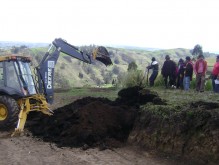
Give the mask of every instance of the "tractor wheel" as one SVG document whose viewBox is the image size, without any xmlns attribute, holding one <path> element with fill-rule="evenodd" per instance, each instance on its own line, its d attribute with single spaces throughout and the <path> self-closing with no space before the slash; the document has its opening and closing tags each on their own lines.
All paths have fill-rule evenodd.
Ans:
<svg viewBox="0 0 219 165">
<path fill-rule="evenodd" d="M 0 130 L 8 130 L 13 127 L 15 127 L 18 120 L 19 109 L 18 106 L 17 102 L 12 98 L 8 96 L 0 96 Z"/>
</svg>

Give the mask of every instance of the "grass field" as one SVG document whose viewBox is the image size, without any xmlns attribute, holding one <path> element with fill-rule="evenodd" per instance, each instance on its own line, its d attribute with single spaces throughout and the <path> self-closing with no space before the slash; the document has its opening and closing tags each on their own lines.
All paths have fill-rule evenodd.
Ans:
<svg viewBox="0 0 219 165">
<path fill-rule="evenodd" d="M 158 94 L 162 99 L 166 100 L 168 104 L 173 105 L 173 106 L 180 105 L 194 101 L 201 101 L 214 102 L 218 102 L 219 100 L 218 94 L 215 94 L 211 91 L 206 91 L 202 93 L 196 92 L 196 91 L 192 89 L 189 91 L 185 91 L 177 89 L 164 89 L 164 87 L 151 87 L 153 88 L 149 88 L 149 89 L 154 91 L 158 93 Z M 74 97 L 74 99 L 91 96 L 92 97 L 102 97 L 107 98 L 111 100 L 115 100 L 118 96 L 118 92 L 122 89 L 116 88 L 72 88 L 71 90 L 57 93 L 54 95 L 60 98 L 65 98 L 61 101 L 65 104 L 71 103 Z"/>
</svg>

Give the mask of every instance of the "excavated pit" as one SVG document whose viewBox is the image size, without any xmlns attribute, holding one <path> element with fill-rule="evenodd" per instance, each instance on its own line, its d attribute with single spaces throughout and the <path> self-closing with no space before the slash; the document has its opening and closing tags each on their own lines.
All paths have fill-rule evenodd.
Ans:
<svg viewBox="0 0 219 165">
<path fill-rule="evenodd" d="M 186 164 L 192 164 L 207 165 L 205 164 L 218 165 L 219 163 L 219 103 L 213 102 L 198 101 L 196 102 L 191 102 L 181 106 L 163 105 L 156 106 L 152 105 L 145 105 L 139 112 L 132 130 L 129 135 L 128 143 L 138 145 L 148 149 L 152 149 L 157 151 L 163 153 L 182 159 L 188 163 Z"/>
<path fill-rule="evenodd" d="M 157 94 L 149 90 L 143 89 L 139 87 L 133 87 L 131 88 L 124 89 L 118 92 L 118 97 L 115 101 L 111 101 L 105 98 L 98 98 L 88 97 L 77 100 L 70 104 L 55 110 L 55 114 L 52 116 L 47 116 L 43 114 L 37 112 L 33 112 L 29 114 L 28 119 L 26 126 L 32 133 L 32 135 L 42 138 L 44 141 L 53 142 L 61 147 L 65 146 L 70 147 L 80 147 L 84 146 L 91 147 L 118 147 L 124 143 L 127 139 L 132 128 L 138 112 L 139 106 L 148 102 L 152 102 L 154 101 L 162 103 L 162 101 Z"/>
<path fill-rule="evenodd" d="M 33 112 L 28 115 L 28 120 L 26 126 L 34 136 L 44 140 L 44 141 L 56 143 L 60 147 L 81 147 L 85 149 L 92 147 L 99 147 L 99 149 L 103 149 L 119 147 L 126 143 L 139 146 L 145 148 L 155 150 L 159 152 L 178 157 L 191 163 L 202 164 L 219 164 L 219 103 L 199 101 L 187 103 L 186 105 L 178 106 L 169 105 L 154 92 L 147 89 L 143 89 L 139 87 L 133 87 L 124 89 L 118 92 L 118 97 L 115 101 L 111 101 L 105 98 L 100 98 L 88 97 L 77 100 L 66 106 L 56 109 L 54 115 L 50 117 L 41 113 Z"/>
</svg>

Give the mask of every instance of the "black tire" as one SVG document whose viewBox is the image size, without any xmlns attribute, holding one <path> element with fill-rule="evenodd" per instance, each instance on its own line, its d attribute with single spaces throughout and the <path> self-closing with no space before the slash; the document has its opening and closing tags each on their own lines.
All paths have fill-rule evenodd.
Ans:
<svg viewBox="0 0 219 165">
<path fill-rule="evenodd" d="M 9 130 L 13 127 L 15 128 L 18 121 L 19 110 L 17 102 L 12 98 L 9 96 L 7 96 L 3 95 L 5 96 L 0 96 L 0 130 Z"/>
</svg>

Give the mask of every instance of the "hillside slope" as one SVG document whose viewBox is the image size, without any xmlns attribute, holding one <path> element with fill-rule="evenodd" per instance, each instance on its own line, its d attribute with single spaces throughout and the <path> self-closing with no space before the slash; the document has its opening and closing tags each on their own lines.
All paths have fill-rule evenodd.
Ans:
<svg viewBox="0 0 219 165">
<path fill-rule="evenodd" d="M 145 71 L 145 67 L 149 65 L 152 57 L 155 57 L 160 64 L 160 68 L 161 67 L 165 58 L 167 54 L 176 62 L 181 58 L 185 58 L 187 56 L 192 56 L 189 49 L 185 49 L 181 48 L 165 50 L 158 50 L 152 51 L 137 49 L 126 49 L 120 48 L 106 47 L 109 52 L 113 63 L 113 65 L 106 67 L 99 62 L 95 61 L 93 65 L 86 64 L 78 60 L 66 55 L 62 54 L 61 55 L 57 63 L 55 75 L 55 81 L 56 87 L 61 88 L 73 87 L 90 86 L 101 86 L 105 84 L 111 84 L 113 80 L 117 80 L 119 77 L 124 76 L 125 72 L 126 74 L 129 63 L 134 62 L 136 63 L 138 67 L 137 69 L 143 72 Z M 47 50 L 47 47 L 24 48 L 20 47 L 18 49 L 14 49 L 18 47 L 11 47 L 13 48 L 9 49 L 1 50 L 0 54 L 9 54 L 13 50 L 17 50 L 17 54 L 28 55 L 33 57 L 33 67 L 37 66 Z M 83 46 L 78 49 L 84 51 L 89 54 L 91 54 L 91 50 L 96 46 Z M 214 54 L 206 53 L 205 54 L 206 57 L 215 56 Z"/>
<path fill-rule="evenodd" d="M 57 63 L 56 72 L 56 76 L 60 76 L 65 79 L 69 82 L 70 86 L 94 86 L 98 85 L 111 84 L 113 80 L 124 74 L 127 70 L 129 63 L 134 61 L 137 65 L 139 70 L 145 71 L 145 67 L 149 65 L 152 57 L 156 57 L 156 58 L 161 65 L 164 60 L 166 54 L 169 54 L 176 62 L 180 58 L 184 58 L 188 55 L 192 56 L 188 50 L 184 49 L 160 50 L 155 51 L 137 50 L 132 50 L 116 48 L 108 47 L 107 48 L 110 54 L 113 65 L 106 67 L 102 64 L 96 61 L 93 66 L 79 61 L 63 54 L 60 57 Z M 34 57 L 39 56 L 36 53 Z M 87 52 L 90 53 L 92 52 Z"/>
</svg>

